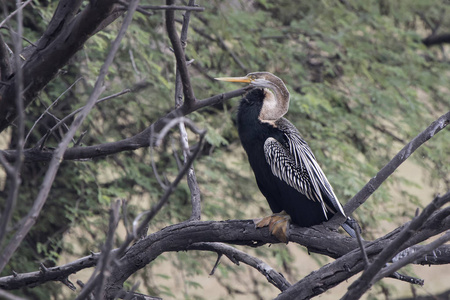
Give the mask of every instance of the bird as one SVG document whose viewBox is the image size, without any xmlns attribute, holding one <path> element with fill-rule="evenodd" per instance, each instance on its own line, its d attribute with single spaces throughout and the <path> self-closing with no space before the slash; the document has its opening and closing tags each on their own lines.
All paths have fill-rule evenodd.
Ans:
<svg viewBox="0 0 450 300">
<path fill-rule="evenodd" d="M 346 215 L 332 187 L 316 159 L 311 149 L 298 130 L 290 121 L 283 117 L 288 111 L 290 99 L 290 94 L 287 87 L 280 78 L 269 72 L 254 72 L 242 77 L 220 77 L 215 79 L 220 81 L 248 83 L 250 89 L 240 101 L 237 116 L 237 126 L 241 143 L 246 152 L 258 186 L 261 192 L 265 196 L 272 211 L 273 215 L 260 219 L 255 223 L 258 228 L 268 226 L 270 232 L 283 242 L 287 243 L 290 223 L 303 227 L 310 227 L 328 220 L 336 213 L 342 214 L 347 219 L 342 226 L 352 237 L 356 237 L 355 228 L 355 221 Z"/>
</svg>

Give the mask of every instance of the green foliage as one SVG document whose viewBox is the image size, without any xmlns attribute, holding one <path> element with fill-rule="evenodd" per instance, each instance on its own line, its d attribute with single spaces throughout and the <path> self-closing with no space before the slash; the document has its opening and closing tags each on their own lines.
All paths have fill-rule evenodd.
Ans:
<svg viewBox="0 0 450 300">
<path fill-rule="evenodd" d="M 287 117 L 296 125 L 311 147 L 342 202 L 350 198 L 409 140 L 450 107 L 448 96 L 448 65 L 445 61 L 446 48 L 442 51 L 437 47 L 426 48 L 420 41 L 431 32 L 430 25 L 442 22 L 441 28 L 449 28 L 450 18 L 441 17 L 450 8 L 443 1 L 375 1 L 257 1 L 225 2 L 215 1 L 198 2 L 206 11 L 193 13 L 186 52 L 187 57 L 195 60 L 189 68 L 196 97 L 200 99 L 238 88 L 234 85 L 219 83 L 211 79 L 218 76 L 240 76 L 252 71 L 270 71 L 282 77 L 291 92 L 291 104 Z M 90 250 L 99 250 L 107 228 L 107 211 L 111 202 L 121 198 L 127 200 L 129 220 L 156 202 L 163 193 L 150 162 L 154 158 L 159 174 L 172 180 L 177 173 L 174 152 L 181 157 L 179 145 L 172 151 L 169 137 L 164 145 L 152 154 L 147 150 L 121 153 L 108 158 L 81 162 L 65 162 L 53 187 L 51 195 L 27 243 L 14 258 L 9 270 L 22 272 L 35 270 L 39 261 L 55 263 L 62 254 L 84 255 Z M 164 28 L 164 19 L 160 12 L 148 17 L 137 13 L 108 76 L 104 97 L 130 87 L 136 91 L 99 104 L 82 127 L 87 133 L 82 144 L 91 145 L 124 139 L 141 131 L 174 107 L 174 59 Z M 259 192 L 239 142 L 234 124 L 238 99 L 204 109 L 188 116 L 200 127 L 208 129 L 207 143 L 200 158 L 194 163 L 202 195 L 202 218 L 215 220 L 256 217 L 269 213 L 269 207 Z M 28 130 L 40 114 L 49 105 L 80 76 L 84 78 L 51 112 L 59 118 L 84 105 L 111 43 L 121 23 L 120 19 L 92 37 L 66 68 L 66 72 L 55 79 L 28 110 Z M 389 188 L 409 181 L 395 176 L 369 199 L 356 213 L 367 235 L 377 228 L 380 220 L 395 220 L 412 214 L 411 207 L 423 204 L 406 189 L 401 191 L 402 200 L 392 196 Z M 445 131 L 412 156 L 426 170 L 430 182 L 441 192 L 449 178 L 449 132 Z M 189 293 L 183 293 L 184 299 L 199 299 L 203 288 L 194 276 L 209 272 L 215 258 L 190 252 L 167 256 L 175 267 L 184 270 Z M 186 183 L 182 183 L 171 197 L 169 203 L 152 222 L 150 232 L 190 217 L 190 194 Z M 34 41 L 41 35 L 56 6 L 56 2 L 36 1 L 26 15 L 29 25 L 24 34 Z M 46 165 L 27 166 L 28 175 L 21 189 L 20 206 L 14 221 L 19 221 L 36 195 Z M 152 271 L 160 263 L 156 262 L 140 273 L 149 292 L 170 298 L 180 297 L 168 286 L 171 276 L 161 271 Z M 273 260 L 280 265 L 291 263 L 290 253 L 279 247 L 244 250 Z M 216 276 L 230 279 L 242 277 L 244 272 L 233 265 L 220 264 Z M 45 119 L 32 136 L 27 147 L 32 147 L 54 121 Z M 53 292 L 47 287 L 36 292 L 40 298 Z M 52 148 L 60 141 L 57 135 L 45 145 Z M 151 279 L 155 277 L 164 283 L 155 286 Z M 190 133 L 190 145 L 197 143 L 196 137 Z M 179 137 L 173 132 L 172 137 L 175 145 Z M 62 237 L 70 232 L 70 242 Z"/>
</svg>

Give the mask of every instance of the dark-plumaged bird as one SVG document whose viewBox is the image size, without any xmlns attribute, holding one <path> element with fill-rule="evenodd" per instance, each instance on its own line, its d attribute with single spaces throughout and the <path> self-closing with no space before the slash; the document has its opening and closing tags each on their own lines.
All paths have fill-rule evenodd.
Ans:
<svg viewBox="0 0 450 300">
<path fill-rule="evenodd" d="M 280 78 L 268 72 L 253 72 L 244 77 L 229 77 L 215 78 L 222 81 L 249 83 L 252 89 L 241 99 L 237 116 L 238 130 L 241 142 L 248 156 L 249 162 L 253 170 L 259 189 L 266 198 L 274 215 L 264 218 L 257 223 L 257 227 L 269 226 L 269 230 L 283 242 L 287 242 L 289 219 L 294 223 L 302 227 L 308 227 L 322 223 L 337 213 L 345 215 L 344 211 L 323 171 L 317 162 L 312 151 L 295 126 L 283 117 L 288 111 L 290 96 L 288 89 Z M 352 219 L 348 218 L 342 226 L 351 236 L 355 236 Z"/>
</svg>

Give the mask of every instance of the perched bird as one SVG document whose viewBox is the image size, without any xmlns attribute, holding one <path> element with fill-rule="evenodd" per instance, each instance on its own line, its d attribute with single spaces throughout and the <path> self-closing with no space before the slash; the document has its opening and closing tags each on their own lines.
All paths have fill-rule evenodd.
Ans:
<svg viewBox="0 0 450 300">
<path fill-rule="evenodd" d="M 253 170 L 259 189 L 266 198 L 274 215 L 264 218 L 257 223 L 257 227 L 269 226 L 270 232 L 283 242 L 287 242 L 289 221 L 302 227 L 307 227 L 322 223 L 337 213 L 345 215 L 344 211 L 324 173 L 316 160 L 312 151 L 300 134 L 296 127 L 283 117 L 288 112 L 290 96 L 288 89 L 280 78 L 268 72 L 253 72 L 244 77 L 231 77 L 215 78 L 222 81 L 249 83 L 252 89 L 241 99 L 237 116 L 238 130 L 241 142 L 248 156 L 249 162 Z M 355 236 L 352 219 L 348 218 L 342 226 L 351 236 Z"/>
</svg>

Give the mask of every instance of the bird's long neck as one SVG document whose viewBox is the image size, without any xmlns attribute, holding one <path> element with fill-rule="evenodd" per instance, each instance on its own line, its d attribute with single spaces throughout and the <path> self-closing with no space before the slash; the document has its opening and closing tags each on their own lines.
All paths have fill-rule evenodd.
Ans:
<svg viewBox="0 0 450 300">
<path fill-rule="evenodd" d="M 264 101 L 259 118 L 263 122 L 272 123 L 282 117 L 287 113 L 289 106 L 290 95 L 287 88 L 281 80 L 279 80 L 275 83 L 270 82 L 270 88 L 264 88 L 265 96 Z"/>
</svg>

